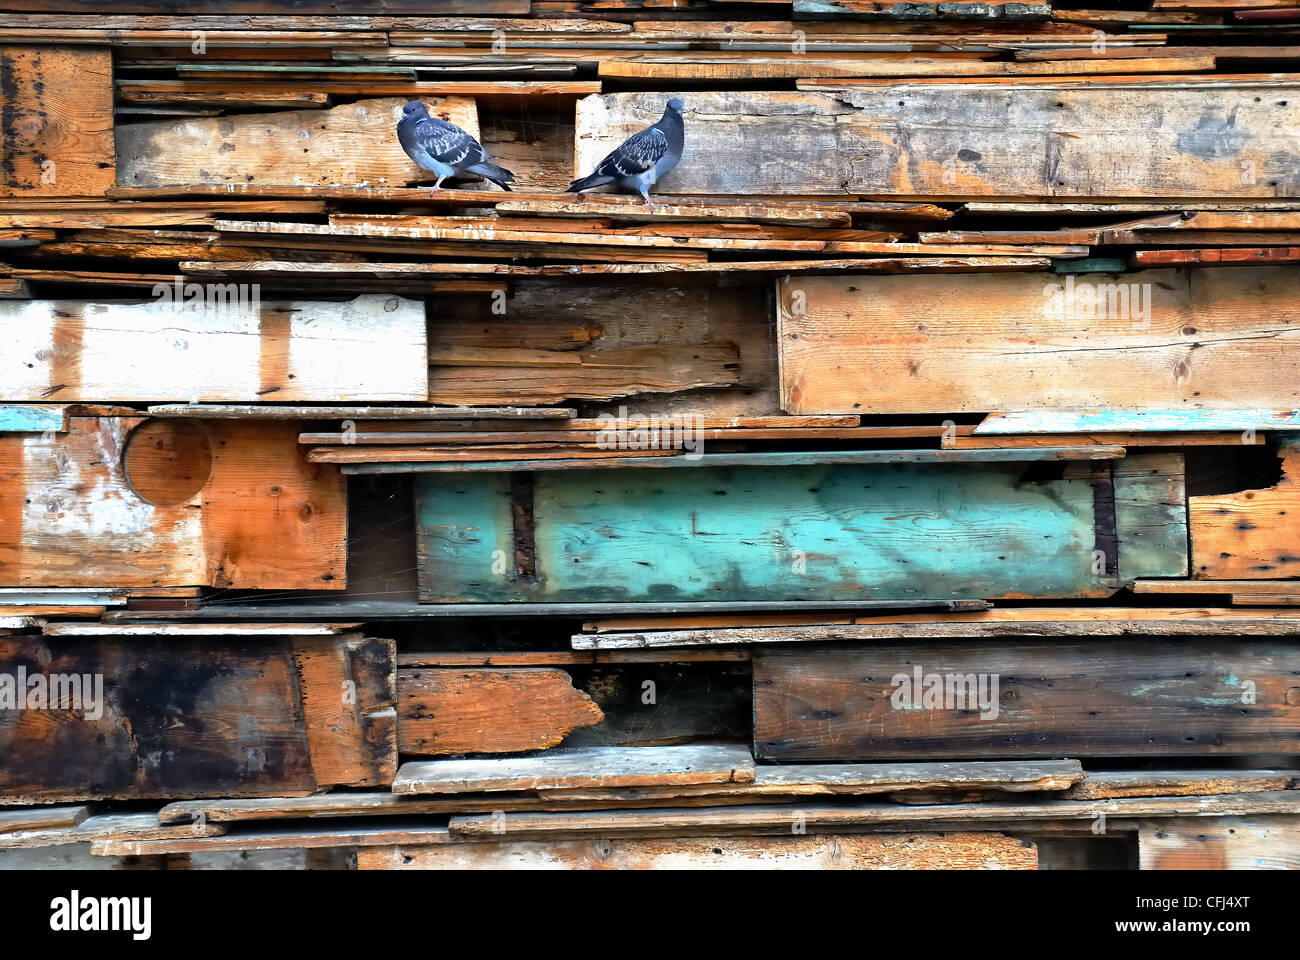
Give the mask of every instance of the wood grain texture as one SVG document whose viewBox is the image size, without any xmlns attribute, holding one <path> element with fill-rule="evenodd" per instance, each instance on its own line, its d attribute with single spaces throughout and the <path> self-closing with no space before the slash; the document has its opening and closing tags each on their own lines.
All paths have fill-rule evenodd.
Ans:
<svg viewBox="0 0 1300 960">
<path fill-rule="evenodd" d="M 398 676 L 398 724 L 400 749 L 403 754 L 426 755 L 477 753 L 511 753 L 556 747 L 575 729 L 600 723 L 605 716 L 588 694 L 574 688 L 570 675 L 559 669 L 418 669 L 401 671 Z"/>
<path fill-rule="evenodd" d="M 1142 870 L 1300 870 L 1300 818 L 1292 816 L 1260 816 L 1186 820 L 1177 818 L 1142 822 L 1139 832 L 1139 865 Z"/>
<path fill-rule="evenodd" d="M 1295 789 L 1300 788 L 1300 771 L 1208 769 L 1204 770 L 1134 771 L 1111 771 L 1089 772 L 1084 780 L 1070 787 L 1063 796 L 1069 799 L 1102 799 L 1124 797 L 1188 796 L 1222 795 Z"/>
<path fill-rule="evenodd" d="M 603 400 L 640 394 L 663 395 L 695 390 L 695 397 L 730 405 L 734 414 L 775 414 L 775 366 L 768 330 L 753 320 L 767 312 L 767 294 L 758 286 L 725 288 L 711 281 L 689 280 L 676 285 L 594 279 L 580 285 L 556 280 L 525 279 L 511 283 L 506 297 L 440 298 L 430 310 L 429 401 L 442 404 L 512 404 L 555 403 L 573 399 Z M 750 394 L 748 409 L 724 395 L 723 390 Z"/>
<path fill-rule="evenodd" d="M 371 847 L 358 851 L 358 870 L 651 870 L 658 869 L 679 870 L 972 869 L 1038 869 L 1037 847 L 1032 842 L 996 834 L 965 834 L 896 836 L 845 835 L 763 838 L 706 837 L 509 843 L 468 843 L 420 846 Z"/>
<path fill-rule="evenodd" d="M 1188 524 L 1184 458 L 1182 452 L 1131 454 L 1113 465 L 1112 472 L 1116 519 L 1116 534 L 1119 544 L 1119 578 L 1126 583 L 1138 577 L 1185 577 L 1188 569 Z"/>
<path fill-rule="evenodd" d="M 0 197 L 98 196 L 114 186 L 113 99 L 112 53 L 106 48 L 0 46 L 0 89 L 3 93 L 4 111 L 0 141 Z"/>
<path fill-rule="evenodd" d="M 577 634 L 571 637 L 571 645 L 577 651 L 639 651 L 651 648 L 726 648 L 730 645 L 807 642 L 858 642 L 899 639 L 928 640 L 938 638 L 1066 637 L 1136 636 L 1140 637 L 1251 636 L 1288 637 L 1300 632 L 1300 612 L 1227 609 L 1219 607 L 1183 608 L 1095 607 L 998 607 L 991 610 L 947 613 L 908 613 L 846 618 L 843 623 L 801 626 L 744 625 L 694 629 L 689 627 L 621 633 Z M 1178 585 L 1197 581 L 1167 581 Z M 1161 581 L 1138 581 L 1147 584 Z"/>
<path fill-rule="evenodd" d="M 1112 411 L 1286 408 L 1300 404 L 1300 361 L 1286 347 L 1300 335 L 1300 311 L 1292 294 L 1300 273 L 1289 267 L 1252 267 L 1235 270 L 1155 270 L 1119 275 L 1090 275 L 1085 282 L 1030 274 L 960 275 L 879 278 L 868 284 L 835 277 L 794 277 L 778 282 L 778 339 L 781 365 L 782 409 L 789 413 L 923 413 L 1094 409 Z M 1086 313 L 1087 297 L 1097 295 L 1106 304 L 1100 312 Z M 1090 430 L 1134 429 L 1095 421 Z"/>
<path fill-rule="evenodd" d="M 546 813 L 519 812 L 451 817 L 449 830 L 451 840 L 562 839 L 665 836 L 670 837 L 729 835 L 790 835 L 796 826 L 821 836 L 849 826 L 872 830 L 1035 830 L 1068 825 L 1068 821 L 1092 821 L 1105 814 L 1108 830 L 1125 829 L 1123 821 L 1159 817 L 1253 816 L 1283 814 L 1294 816 L 1300 809 L 1300 792 L 1287 791 L 1231 796 L 1137 798 L 1085 801 L 1023 799 L 917 805 L 870 801 L 831 804 L 816 802 L 795 805 L 758 805 Z"/>
<path fill-rule="evenodd" d="M 754 780 L 754 764 L 747 747 L 739 745 L 687 745 L 660 747 L 588 747 L 558 750 L 529 757 L 411 762 L 403 764 L 393 785 L 394 794 L 461 793 L 609 786 L 746 782 Z"/>
<path fill-rule="evenodd" d="M 0 734 L 7 745 L 6 763 L 0 774 L 0 802 L 13 804 L 88 799 L 184 798 L 213 794 L 232 796 L 278 796 L 309 793 L 333 785 L 372 786 L 391 783 L 396 767 L 393 642 L 359 637 L 235 640 L 61 638 L 57 641 L 22 635 L 0 637 L 0 672 L 16 685 L 20 669 L 31 679 L 74 674 L 93 678 L 98 704 L 83 694 L 82 709 L 35 709 L 29 691 L 26 710 L 6 710 L 0 720 Z"/>
<path fill-rule="evenodd" d="M 402 186 L 432 177 L 407 157 L 396 139 L 395 129 L 405 97 L 360 100 L 324 110 L 281 111 L 205 119 L 183 118 L 118 126 L 116 133 L 118 163 L 116 184 L 127 187 L 151 187 L 190 184 L 297 184 Z M 478 135 L 477 113 L 473 100 L 454 97 L 425 99 L 431 115 L 451 121 L 474 136 Z"/>
<path fill-rule="evenodd" d="M 11 345 L 0 364 L 0 401 L 179 402 L 422 402 L 427 399 L 426 322 L 421 303 L 393 296 L 364 295 L 345 302 L 263 301 L 247 284 L 185 284 L 182 300 L 172 284 L 157 285 L 162 298 L 140 303 L 101 303 L 70 301 L 0 302 L 0 326 Z"/>
<path fill-rule="evenodd" d="M 682 163 L 659 184 L 663 192 L 690 194 L 785 194 L 972 199 L 984 197 L 1024 198 L 1163 197 L 1234 198 L 1296 196 L 1297 186 L 1289 172 L 1295 164 L 1300 105 L 1293 85 L 1215 79 L 1200 86 L 1191 78 L 1173 78 L 1163 83 L 1128 82 L 1118 89 L 1065 80 L 1027 86 L 1018 83 L 906 84 L 823 93 L 686 91 L 683 95 L 686 138 Z M 627 136 L 659 119 L 668 93 L 619 93 L 583 98 L 578 105 L 575 168 L 584 173 Z M 1253 184 L 1242 183 L 1241 163 L 1251 161 L 1262 174 Z M 780 152 L 766 148 L 775 142 L 786 145 Z"/>
<path fill-rule="evenodd" d="M 817 650 L 779 649 L 757 651 L 754 660 L 756 757 L 790 761 L 850 761 L 871 758 L 1196 755 L 1293 753 L 1300 742 L 1300 655 L 1284 641 L 1155 640 L 1141 645 L 1126 641 L 1057 642 L 989 641 L 978 646 L 937 640 L 929 643 Z"/>
<path fill-rule="evenodd" d="M 1248 580 L 1266 580 L 1300 575 L 1300 463 L 1300 439 L 1287 437 L 1279 442 L 1278 453 L 1282 461 L 1283 478 L 1274 486 L 1219 495 L 1194 496 L 1189 498 L 1188 505 L 1194 576 L 1201 579 Z"/>
<path fill-rule="evenodd" d="M 224 422 L 205 424 L 211 465 L 194 496 L 168 506 L 152 503 L 134 489 L 131 481 L 176 471 L 176 462 L 151 450 L 131 456 L 131 432 L 150 422 L 144 418 L 70 417 L 66 434 L 0 437 L 0 585 L 34 587 L 145 587 L 201 585 L 254 589 L 342 589 L 346 583 L 346 482 L 330 468 L 308 464 L 296 440 L 301 425 L 292 421 L 269 423 Z M 156 490 L 159 484 L 145 482 L 145 489 Z"/>
</svg>

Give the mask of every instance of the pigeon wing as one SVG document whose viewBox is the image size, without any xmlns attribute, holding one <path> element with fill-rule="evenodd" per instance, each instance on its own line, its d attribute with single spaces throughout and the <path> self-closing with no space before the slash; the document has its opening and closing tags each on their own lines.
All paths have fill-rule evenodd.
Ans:
<svg viewBox="0 0 1300 960">
<path fill-rule="evenodd" d="M 468 167 L 483 161 L 487 158 L 482 147 L 472 136 L 452 123 L 431 117 L 422 120 L 416 125 L 415 134 L 416 142 L 429 155 L 440 162 L 457 169 Z"/>
<path fill-rule="evenodd" d="M 621 178 L 637 176 L 652 168 L 665 154 L 668 148 L 668 140 L 664 133 L 656 127 L 650 127 L 632 136 L 611 153 L 597 166 L 594 175 Z"/>
</svg>

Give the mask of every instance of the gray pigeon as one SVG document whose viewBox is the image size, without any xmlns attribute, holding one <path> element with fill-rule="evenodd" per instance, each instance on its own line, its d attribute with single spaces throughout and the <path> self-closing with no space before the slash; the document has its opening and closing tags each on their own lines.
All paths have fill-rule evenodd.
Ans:
<svg viewBox="0 0 1300 960">
<path fill-rule="evenodd" d="M 433 189 L 438 189 L 447 177 L 462 173 L 476 174 L 495 183 L 504 190 L 511 191 L 508 182 L 514 181 L 514 174 L 490 161 L 480 144 L 468 133 L 454 124 L 429 115 L 424 105 L 418 101 L 410 101 L 403 108 L 402 117 L 397 126 L 398 139 L 407 155 L 422 168 L 436 174 L 438 178 Z"/>
<path fill-rule="evenodd" d="M 615 183 L 622 192 L 639 192 L 647 203 L 651 203 L 648 190 L 659 178 L 673 169 L 681 158 L 684 143 L 683 102 L 675 98 L 668 101 L 664 114 L 656 123 L 630 137 L 598 164 L 592 174 L 572 182 L 566 192 L 577 192 L 611 183 Z"/>
</svg>

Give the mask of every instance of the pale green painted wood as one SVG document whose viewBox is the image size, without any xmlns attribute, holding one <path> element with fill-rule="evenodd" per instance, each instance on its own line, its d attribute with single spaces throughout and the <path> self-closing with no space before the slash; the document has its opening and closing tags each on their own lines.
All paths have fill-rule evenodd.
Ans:
<svg viewBox="0 0 1300 960">
<path fill-rule="evenodd" d="M 568 601 L 572 602 L 911 599 L 1108 596 L 1119 586 L 1114 571 L 1095 573 L 1094 489 L 1086 466 L 1069 467 L 1070 478 L 1035 480 L 1029 475 L 1053 469 L 1010 463 L 962 464 L 937 463 L 613 471 L 576 470 L 534 474 L 535 582 L 515 577 L 513 524 L 505 475 L 423 475 L 416 480 L 422 602 Z M 507 560 L 493 571 L 494 550 Z"/>
<path fill-rule="evenodd" d="M 1189 569 L 1189 551 L 1187 501 L 1183 457 L 1181 453 L 1133 454 L 1114 466 L 1114 491 L 1116 507 L 1116 527 L 1119 543 L 1119 576 L 1122 583 L 1145 577 L 1187 577 Z"/>
</svg>

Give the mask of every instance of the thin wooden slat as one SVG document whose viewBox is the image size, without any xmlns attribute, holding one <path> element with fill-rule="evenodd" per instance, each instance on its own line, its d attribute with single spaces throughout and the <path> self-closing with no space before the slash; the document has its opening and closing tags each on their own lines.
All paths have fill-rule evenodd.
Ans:
<svg viewBox="0 0 1300 960">
<path fill-rule="evenodd" d="M 365 463 L 344 463 L 343 472 L 347 474 L 387 473 L 476 473 L 549 472 L 574 470 L 619 469 L 699 468 L 707 470 L 740 467 L 778 467 L 936 463 L 990 463 L 1054 461 L 1096 461 L 1122 458 L 1127 451 L 1119 447 L 1064 447 L 1060 448 L 1037 448 L 897 451 L 889 450 L 711 453 L 694 458 L 668 451 L 649 451 L 604 457 L 593 455 L 611 451 L 593 451 L 589 458 L 556 458 L 512 456 L 507 459 L 476 460 L 465 456 L 456 461 L 443 455 L 444 462 L 404 462 L 397 456 L 390 457 L 394 462 L 378 462 L 385 457 L 381 449 L 364 454 Z"/>
<path fill-rule="evenodd" d="M 46 625 L 41 631 L 43 635 L 57 637 L 175 637 L 198 636 L 227 637 L 250 636 L 277 637 L 295 636 L 308 637 L 338 636 L 361 625 L 356 623 L 314 624 L 293 623 L 221 624 L 206 623 L 198 624 L 86 624 L 56 623 Z"/>
<path fill-rule="evenodd" d="M 1217 608 L 1116 608 L 1112 607 L 1054 608 L 1023 608 L 1001 607 L 992 610 L 943 614 L 901 614 L 854 618 L 852 623 L 844 625 L 793 627 L 742 627 L 707 629 L 647 630 L 629 633 L 575 634 L 570 638 L 574 650 L 618 650 L 746 644 L 812 642 L 860 642 L 897 639 L 1028 637 L 1092 637 L 1136 635 L 1182 637 L 1211 636 L 1289 636 L 1300 630 L 1300 612 L 1287 611 L 1271 612 Z"/>
<path fill-rule="evenodd" d="M 1262 580 L 1136 580 L 1130 585 L 1133 592 L 1141 594 L 1229 594 L 1246 596 L 1257 595 L 1300 596 L 1300 580 Z"/>
<path fill-rule="evenodd" d="M 622 652 L 582 651 L 538 651 L 475 653 L 454 651 L 403 652 L 398 654 L 398 665 L 403 668 L 424 667 L 547 667 L 612 663 L 747 662 L 750 658 L 748 651 L 734 650 L 674 652 L 670 651 Z"/>
<path fill-rule="evenodd" d="M 788 834 L 798 825 L 819 836 L 847 826 L 876 828 L 888 824 L 908 824 L 905 829 L 939 829 L 959 823 L 969 830 L 973 824 L 1000 822 L 1026 826 L 1036 821 L 1093 820 L 1104 814 L 1110 820 L 1172 816 L 1206 817 L 1296 813 L 1300 808 L 1300 795 L 1293 791 L 1225 797 L 1126 798 L 1094 801 L 1009 801 L 953 805 L 919 806 L 863 802 L 843 805 L 801 804 L 796 808 L 758 805 L 709 808 L 602 811 L 598 813 L 506 813 L 502 816 L 480 815 L 451 818 L 449 830 L 451 839 L 501 841 L 503 836 L 516 838 L 653 836 L 686 836 Z"/>
<path fill-rule="evenodd" d="M 187 274 L 221 276 L 304 277 L 312 277 L 317 284 L 324 277 L 365 277 L 372 281 L 378 279 L 435 276 L 567 277 L 593 275 L 635 275 L 717 273 L 819 273 L 840 270 L 862 273 L 900 274 L 911 273 L 975 273 L 1045 269 L 1052 265 L 1051 258 L 1034 256 L 946 256 L 812 258 L 795 260 L 731 261 L 665 260 L 666 254 L 658 254 L 653 261 L 538 265 L 480 262 L 438 263 L 313 263 L 307 266 L 299 261 L 182 262 L 179 267 Z M 559 255 L 553 247 L 548 253 Z"/>
<path fill-rule="evenodd" d="M 977 437 L 1014 434 L 1068 433 L 1116 430 L 1143 432 L 1198 432 L 1208 430 L 1249 431 L 1300 430 L 1300 412 L 1289 409 L 1238 409 L 1199 410 L 1042 410 L 991 414 L 974 430 Z"/>
<path fill-rule="evenodd" d="M 629 786 L 680 783 L 750 782 L 754 777 L 754 765 L 746 746 L 696 746 L 646 747 L 592 747 L 550 752 L 536 757 L 412 762 L 403 764 L 393 785 L 394 794 L 455 793 L 593 786 Z"/>
<path fill-rule="evenodd" d="M 910 837 L 853 835 L 751 839 L 726 837 L 501 844 L 478 843 L 417 846 L 370 847 L 358 852 L 358 869 L 461 870 L 523 870 L 776 869 L 816 870 L 837 869 L 1037 869 L 1038 860 L 1036 844 L 998 834 L 965 833 L 946 835 L 919 835 Z"/>
<path fill-rule="evenodd" d="M 1300 399 L 1292 354 L 1280 348 L 1294 333 L 1293 268 L 1259 267 L 1236 270 L 1158 270 L 1047 282 L 1035 275 L 891 278 L 863 285 L 835 277 L 785 279 L 778 283 L 778 315 L 783 409 L 793 413 L 911 413 L 1023 411 L 998 432 L 1069 432 L 1157 429 L 1266 429 L 1280 419 L 1261 418 L 1239 428 L 1216 410 L 1284 407 Z M 994 432 L 988 422 L 975 431 L 978 436 Z M 1153 411 L 1178 411 L 1167 418 Z"/>
<path fill-rule="evenodd" d="M 214 837 L 225 833 L 226 827 L 218 824 L 194 824 L 178 827 L 160 825 L 153 813 L 111 813 L 87 817 L 73 827 L 57 827 L 0 833 L 0 850 L 6 850 L 60 846 L 77 843 L 93 843 L 114 841 L 133 842 L 160 840 L 179 837 Z"/>
<path fill-rule="evenodd" d="M 1205 248 L 1166 250 L 1139 250 L 1130 255 L 1134 267 L 1153 267 L 1180 264 L 1191 264 L 1213 266 L 1238 266 L 1265 263 L 1300 263 L 1300 246 L 1273 247 Z"/>
<path fill-rule="evenodd" d="M 941 640 L 816 651 L 764 649 L 754 659 L 756 757 L 773 760 L 850 762 L 861 759 L 945 757 L 1052 756 L 1064 753 L 1087 756 L 1204 755 L 1294 752 L 1300 736 L 1300 703 L 1294 680 L 1300 656 L 1283 641 L 1261 639 L 1225 645 L 1214 640 L 1186 639 L 1139 645 L 1124 641 L 988 641 L 978 646 Z"/>
<path fill-rule="evenodd" d="M 1063 796 L 1070 799 L 1101 799 L 1125 797 L 1202 796 L 1298 789 L 1300 785 L 1300 775 L 1296 771 L 1278 770 L 1216 770 L 1118 771 L 1089 772 L 1084 780 L 1071 786 Z"/>
<path fill-rule="evenodd" d="M 576 412 L 573 408 L 496 406 L 476 407 L 417 406 L 347 406 L 303 405 L 285 406 L 270 404 L 256 405 L 194 404 L 150 406 L 147 411 L 151 416 L 211 420 L 265 419 L 276 420 L 320 420 L 343 419 L 396 420 L 416 419 L 429 420 L 563 420 L 572 418 Z"/>
<path fill-rule="evenodd" d="M 10 808 L 0 809 L 0 834 L 4 834 L 22 831 L 35 831 L 77 827 L 90 815 L 90 807 L 83 805 L 53 806 L 26 808 Z"/>
</svg>

